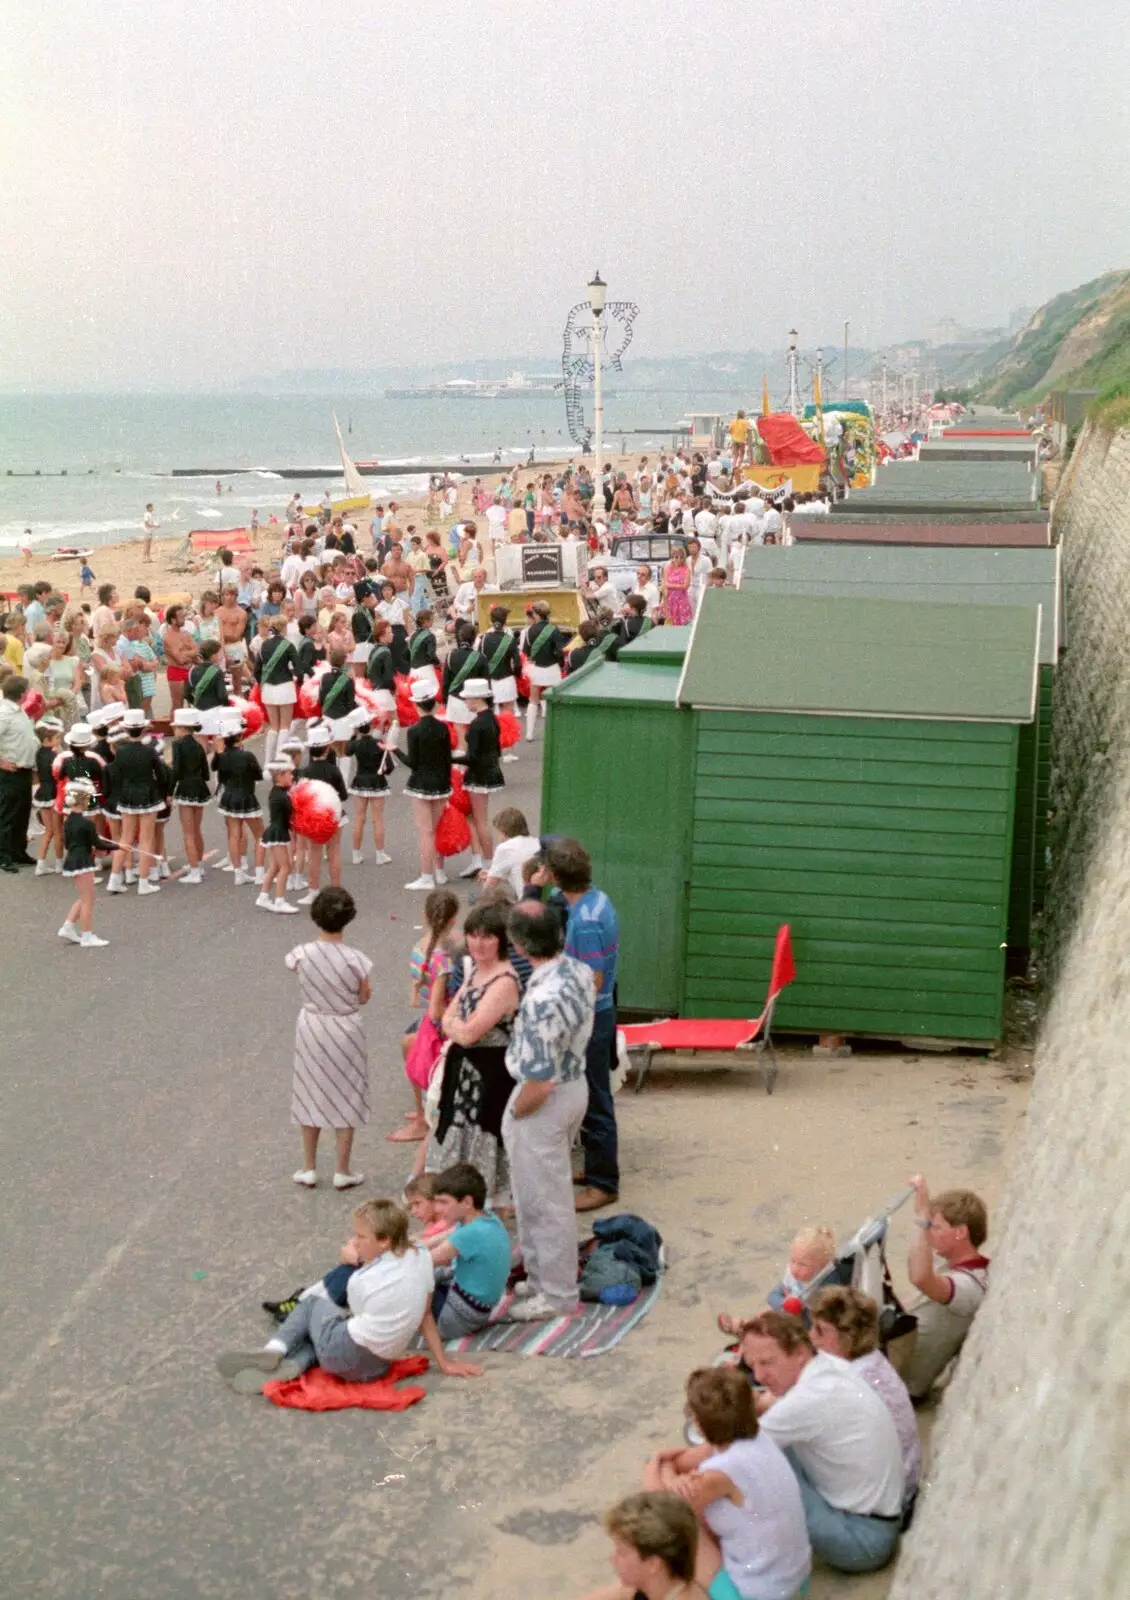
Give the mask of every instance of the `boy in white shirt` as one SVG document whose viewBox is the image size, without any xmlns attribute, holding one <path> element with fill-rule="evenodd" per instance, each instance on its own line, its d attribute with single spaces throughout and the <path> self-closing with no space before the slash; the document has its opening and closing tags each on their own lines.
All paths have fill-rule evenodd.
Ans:
<svg viewBox="0 0 1130 1600">
<path fill-rule="evenodd" d="M 315 1365 L 349 1383 L 371 1382 L 386 1375 L 392 1362 L 404 1355 L 418 1330 L 441 1372 L 450 1377 L 477 1377 L 483 1368 L 447 1358 L 430 1308 L 435 1271 L 429 1250 L 410 1241 L 408 1215 L 390 1199 L 367 1200 L 353 1212 L 353 1235 L 341 1251 L 342 1262 L 357 1268 L 348 1281 L 348 1309 L 337 1307 L 320 1282 L 308 1291 L 261 1351 L 223 1353 L 217 1360 L 218 1370 L 233 1389 L 242 1394 L 259 1394 L 267 1382 L 291 1380 Z"/>
<path fill-rule="evenodd" d="M 506 807 L 497 813 L 492 820 L 494 829 L 499 837 L 492 859 L 484 874 L 483 880 L 485 887 L 501 881 L 513 891 L 516 899 L 520 899 L 524 888 L 522 869 L 525 862 L 540 852 L 539 839 L 530 835 L 528 823 L 523 812 L 514 807 Z"/>
</svg>

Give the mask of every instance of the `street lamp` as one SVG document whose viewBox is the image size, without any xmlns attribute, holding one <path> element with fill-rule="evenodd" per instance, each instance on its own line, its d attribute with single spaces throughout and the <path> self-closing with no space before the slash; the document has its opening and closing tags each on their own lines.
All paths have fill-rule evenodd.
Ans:
<svg viewBox="0 0 1130 1600">
<path fill-rule="evenodd" d="M 603 418 L 602 366 L 603 318 L 607 285 L 603 282 L 597 269 L 588 286 L 589 301 L 593 316 L 594 408 L 594 509 L 598 509 L 602 503 L 603 465 L 602 456 Z"/>
</svg>

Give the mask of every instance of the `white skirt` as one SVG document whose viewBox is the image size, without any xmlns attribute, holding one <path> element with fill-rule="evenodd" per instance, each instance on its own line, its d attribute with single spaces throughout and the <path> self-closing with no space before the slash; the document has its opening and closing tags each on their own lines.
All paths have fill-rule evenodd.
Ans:
<svg viewBox="0 0 1130 1600">
<path fill-rule="evenodd" d="M 496 705 L 512 704 L 517 701 L 518 695 L 516 679 L 511 675 L 492 682 L 493 697 Z"/>
<path fill-rule="evenodd" d="M 264 683 L 260 685 L 262 704 L 267 705 L 273 705 L 278 706 L 295 704 L 297 700 L 297 689 L 292 679 L 276 684 Z"/>
<path fill-rule="evenodd" d="M 347 743 L 355 736 L 357 729 L 356 722 L 352 713 L 341 718 L 324 720 L 324 725 L 329 728 L 334 743 L 342 742 Z"/>
<path fill-rule="evenodd" d="M 438 676 L 434 667 L 429 664 L 422 667 L 411 668 L 409 676 L 412 684 L 426 684 L 434 698 L 439 698 L 440 692 L 440 684 Z"/>
<path fill-rule="evenodd" d="M 395 716 L 397 707 L 394 694 L 386 689 L 373 689 L 372 693 L 374 700 L 381 710 Z"/>
<path fill-rule="evenodd" d="M 457 694 L 450 694 L 446 704 L 447 716 L 450 722 L 459 726 L 469 726 L 475 716 Z"/>
<path fill-rule="evenodd" d="M 548 666 L 538 666 L 531 663 L 528 667 L 529 680 L 532 686 L 546 687 L 558 684 L 562 681 L 562 674 L 561 667 L 555 664 Z"/>
</svg>

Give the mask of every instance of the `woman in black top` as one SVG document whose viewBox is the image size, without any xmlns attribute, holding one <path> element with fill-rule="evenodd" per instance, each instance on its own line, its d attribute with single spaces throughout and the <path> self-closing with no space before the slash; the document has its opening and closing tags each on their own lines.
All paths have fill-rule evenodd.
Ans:
<svg viewBox="0 0 1130 1600">
<path fill-rule="evenodd" d="M 32 798 L 43 830 L 35 872 L 37 876 L 61 871 L 64 852 L 63 817 L 55 808 L 57 784 L 52 768 L 58 755 L 62 724 L 58 718 L 44 718 L 37 723 L 35 730 L 40 743 L 36 752 L 35 767 L 37 782 Z M 56 860 L 53 869 L 48 858 L 54 846 Z"/>
<path fill-rule="evenodd" d="M 646 599 L 641 595 L 632 595 L 627 598 L 625 614 L 618 624 L 614 640 L 607 650 L 608 658 L 613 661 L 618 659 L 620 649 L 626 644 L 650 631 L 653 625 L 651 621 L 646 615 Z"/>
<path fill-rule="evenodd" d="M 491 629 L 478 639 L 477 646 L 487 665 L 487 675 L 490 681 L 496 710 L 513 707 L 517 701 L 517 679 L 521 672 L 521 655 L 516 634 L 506 627 L 509 613 L 505 606 L 495 606 L 490 611 Z"/>
<path fill-rule="evenodd" d="M 451 792 L 452 749 L 447 726 L 434 718 L 435 701 L 425 697 L 423 690 L 415 690 L 413 699 L 420 714 L 420 721 L 407 729 L 407 755 L 396 752 L 398 759 L 410 768 L 411 776 L 404 792 L 411 800 L 420 860 L 420 876 L 405 886 L 410 889 L 431 890 L 439 882 L 446 882 L 446 876 L 437 862 L 435 847 L 435 831 Z"/>
<path fill-rule="evenodd" d="M 319 642 L 320 626 L 316 616 L 307 616 L 300 619 L 297 625 L 299 632 L 302 636 L 296 652 L 299 682 L 312 675 L 315 664 L 326 658 L 326 652 Z"/>
<path fill-rule="evenodd" d="M 475 631 L 473 623 L 461 620 L 455 627 L 455 648 L 449 653 L 444 668 L 442 690 L 447 709 L 447 717 L 455 733 L 457 750 L 463 748 L 465 730 L 472 720 L 472 714 L 461 697 L 462 686 L 469 679 L 487 677 L 487 662 L 474 645 Z"/>
<path fill-rule="evenodd" d="M 296 648 L 286 636 L 286 622 L 282 616 L 271 618 L 269 633 L 256 660 L 255 675 L 259 683 L 262 705 L 267 717 L 268 726 L 266 734 L 265 759 L 268 763 L 273 760 L 279 741 L 290 727 L 302 673 Z"/>
<path fill-rule="evenodd" d="M 69 787 L 65 802 L 68 813 L 63 825 L 63 836 L 66 852 L 62 867 L 63 874 L 75 880 L 76 896 L 58 933 L 61 939 L 86 947 L 104 947 L 108 942 L 94 935 L 92 927 L 94 909 L 96 852 L 99 844 L 99 835 L 93 820 L 85 813 L 95 798 L 93 785 L 89 780 L 75 779 Z"/>
<path fill-rule="evenodd" d="M 490 684 L 486 679 L 469 679 L 465 688 L 466 703 L 474 715 L 466 733 L 466 753 L 452 758 L 463 767 L 465 788 L 471 800 L 469 823 L 472 835 L 472 857 L 469 866 L 459 875 L 463 878 L 473 878 L 493 855 L 492 833 L 488 815 L 488 796 L 503 790 L 505 786 L 500 764 L 501 748 L 498 722 L 490 702 L 491 697 Z"/>
<path fill-rule="evenodd" d="M 353 777 L 348 787 L 354 802 L 352 841 L 354 866 L 362 863 L 366 816 L 371 817 L 376 864 L 387 864 L 392 858 L 385 853 L 384 801 L 388 791 L 387 771 L 393 759 L 370 730 L 367 722 L 359 728 L 346 747 L 346 754 L 354 763 Z"/>
<path fill-rule="evenodd" d="M 220 727 L 220 709 L 230 706 L 223 664 L 223 647 L 219 640 L 206 640 L 200 646 L 201 662 L 190 669 L 188 681 L 188 700 L 201 714 L 201 730 L 208 737 L 217 737 Z"/>
<path fill-rule="evenodd" d="M 208 755 L 199 737 L 200 713 L 191 708 L 181 708 L 174 715 L 174 727 L 177 733 L 172 746 L 172 797 L 177 806 L 189 868 L 179 881 L 192 885 L 199 884 L 203 878 L 201 863 L 203 859 L 202 812 L 211 799 Z"/>
<path fill-rule="evenodd" d="M 392 625 L 382 620 L 375 625 L 372 644 L 366 664 L 366 677 L 382 709 L 395 719 L 396 713 L 395 684 L 395 671 L 391 647 L 392 637 Z"/>
<path fill-rule="evenodd" d="M 256 785 L 264 775 L 257 757 L 250 751 L 240 747 L 241 732 L 224 734 L 223 749 L 213 756 L 212 769 L 220 781 L 218 811 L 225 817 L 230 860 L 235 867 L 233 883 L 238 886 L 257 880 L 261 883 L 265 870 L 265 859 L 262 848 L 263 825 L 261 808 L 256 792 Z M 243 866 L 246 826 L 255 842 L 256 865 L 254 873 L 248 873 Z"/>
<path fill-rule="evenodd" d="M 563 677 L 564 639 L 550 620 L 550 608 L 547 602 L 538 601 L 529 608 L 531 620 L 522 638 L 522 650 L 527 659 L 530 694 L 526 715 L 526 740 L 533 741 L 540 702 L 543 718 L 547 709 L 541 695 L 543 690 L 561 682 Z"/>
<path fill-rule="evenodd" d="M 434 697 L 438 698 L 440 691 L 439 664 L 435 636 L 432 631 L 433 613 L 429 608 L 423 608 L 415 615 L 416 628 L 409 640 L 409 674 L 412 683 L 425 685 Z"/>
<path fill-rule="evenodd" d="M 166 786 L 164 769 L 159 754 L 143 737 L 147 724 L 141 710 L 129 710 L 125 715 L 127 737 L 117 746 L 111 768 L 111 782 L 121 821 L 119 848 L 114 854 L 107 892 L 124 892 L 136 873 L 139 896 L 159 892 L 159 885 L 148 881 L 148 873 L 159 866 L 156 839 L 156 818 L 163 805 Z"/>
<path fill-rule="evenodd" d="M 286 890 L 294 866 L 291 836 L 293 807 L 290 791 L 294 778 L 294 770 L 289 760 L 281 758 L 268 764 L 267 769 L 272 785 L 268 795 L 268 824 L 262 839 L 267 859 L 261 892 L 256 901 L 257 908 L 293 915 L 298 909 L 286 900 Z"/>
</svg>

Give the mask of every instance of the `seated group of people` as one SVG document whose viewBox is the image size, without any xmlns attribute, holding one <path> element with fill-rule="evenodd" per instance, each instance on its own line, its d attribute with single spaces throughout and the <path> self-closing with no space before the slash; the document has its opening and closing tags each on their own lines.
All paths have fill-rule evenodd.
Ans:
<svg viewBox="0 0 1130 1600">
<path fill-rule="evenodd" d="M 698 1443 L 660 1450 L 646 1465 L 642 1492 L 619 1502 L 605 1517 L 618 1583 L 587 1596 L 589 1600 L 788 1600 L 807 1593 L 813 1555 L 847 1574 L 878 1570 L 890 1561 L 913 1512 L 921 1468 L 921 1450 L 914 1411 L 959 1351 L 985 1293 L 989 1263 L 980 1251 L 988 1230 L 985 1205 L 974 1193 L 956 1189 L 931 1197 L 922 1178 L 916 1178 L 916 1230 L 907 1269 L 919 1296 L 912 1308 L 918 1326 L 898 1372 L 880 1348 L 880 1316 L 877 1302 L 850 1285 L 850 1260 L 837 1261 L 829 1229 L 807 1229 L 794 1242 L 783 1281 L 769 1297 L 772 1307 L 749 1319 L 719 1318 L 721 1328 L 737 1337 L 730 1363 L 692 1371 L 686 1386 L 686 1411 Z"/>
</svg>

